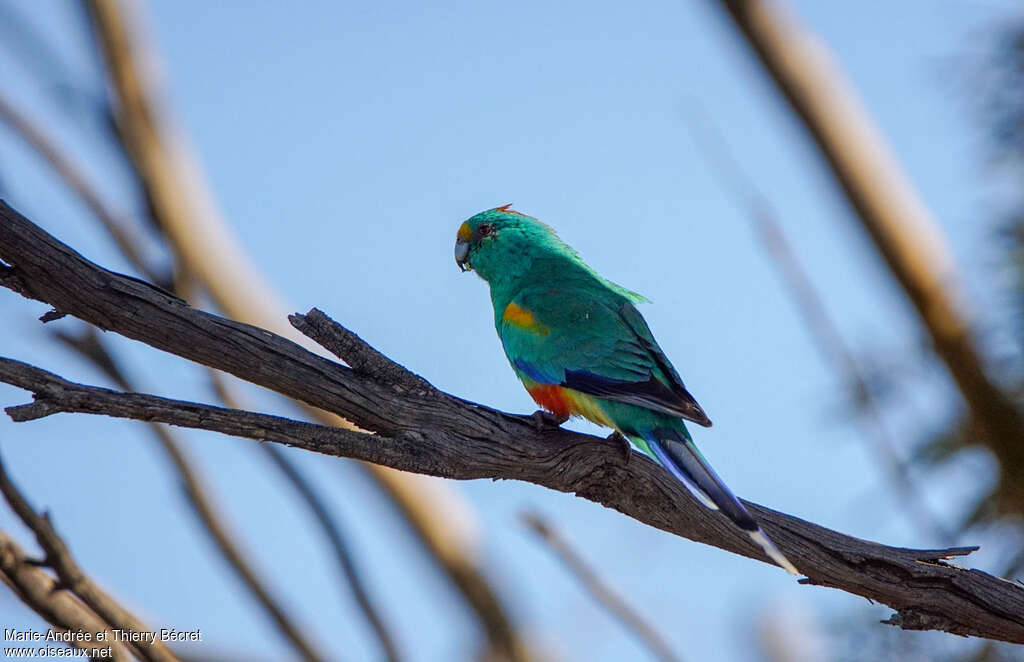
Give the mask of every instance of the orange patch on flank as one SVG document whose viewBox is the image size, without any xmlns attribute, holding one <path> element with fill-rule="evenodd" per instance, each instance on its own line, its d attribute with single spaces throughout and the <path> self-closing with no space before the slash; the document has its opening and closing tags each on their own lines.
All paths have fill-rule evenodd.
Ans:
<svg viewBox="0 0 1024 662">
<path fill-rule="evenodd" d="M 520 306 L 514 302 L 510 302 L 505 309 L 502 316 L 502 320 L 522 329 L 545 335 L 550 331 L 547 327 L 536 320 L 532 312 Z"/>
<path fill-rule="evenodd" d="M 458 230 L 457 234 L 457 238 L 462 241 L 468 241 L 472 236 L 472 230 L 467 220 L 462 224 Z"/>
<path fill-rule="evenodd" d="M 538 384 L 527 388 L 528 392 L 534 401 L 542 408 L 560 417 L 567 417 L 576 413 L 571 405 L 570 399 L 564 388 L 560 386 L 552 384 Z"/>
</svg>

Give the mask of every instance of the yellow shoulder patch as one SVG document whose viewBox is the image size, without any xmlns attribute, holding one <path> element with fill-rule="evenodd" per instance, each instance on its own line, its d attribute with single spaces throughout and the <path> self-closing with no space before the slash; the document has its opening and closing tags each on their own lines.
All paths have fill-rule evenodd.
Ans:
<svg viewBox="0 0 1024 662">
<path fill-rule="evenodd" d="M 536 320 L 532 312 L 514 302 L 510 302 L 505 309 L 502 316 L 502 320 L 519 328 L 543 335 L 547 335 L 550 331 L 549 328 Z"/>
</svg>

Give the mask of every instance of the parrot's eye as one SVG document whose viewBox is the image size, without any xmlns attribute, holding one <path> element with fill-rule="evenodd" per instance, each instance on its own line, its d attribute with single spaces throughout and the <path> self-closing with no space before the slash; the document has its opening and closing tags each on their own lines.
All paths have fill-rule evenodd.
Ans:
<svg viewBox="0 0 1024 662">
<path fill-rule="evenodd" d="M 481 237 L 485 237 L 491 235 L 493 232 L 493 226 L 488 223 L 484 223 L 479 226 L 478 232 Z"/>
</svg>

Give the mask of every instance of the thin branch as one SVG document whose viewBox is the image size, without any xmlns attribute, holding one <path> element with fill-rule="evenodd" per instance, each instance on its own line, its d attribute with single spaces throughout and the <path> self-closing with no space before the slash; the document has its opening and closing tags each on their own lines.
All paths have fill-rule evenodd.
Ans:
<svg viewBox="0 0 1024 662">
<path fill-rule="evenodd" d="M 235 542 L 237 536 L 229 533 L 222 514 L 217 509 L 196 469 L 192 465 L 180 443 L 165 426 L 153 422 L 150 427 L 157 441 L 181 480 L 188 503 L 221 555 L 266 613 L 284 638 L 290 643 L 301 658 L 310 662 L 317 662 L 324 659 L 301 629 L 284 610 L 279 599 L 271 591 L 239 544 Z M 136 390 L 92 328 L 88 327 L 82 336 L 77 337 L 58 332 L 55 337 L 89 360 L 109 377 L 112 382 L 125 391 Z"/>
<path fill-rule="evenodd" d="M 602 579 L 598 573 L 587 563 L 564 537 L 537 512 L 524 512 L 521 516 L 522 521 L 543 543 L 547 545 L 576 578 L 588 593 L 639 639 L 650 651 L 655 658 L 664 662 L 681 662 L 681 658 L 675 653 L 657 630 L 651 625 L 620 595 Z"/>
<path fill-rule="evenodd" d="M 264 445 L 263 449 L 269 458 L 308 505 L 325 536 L 327 536 L 339 567 L 351 590 L 358 606 L 374 632 L 387 660 L 395 662 L 401 659 L 393 638 L 373 602 L 362 580 L 340 528 L 321 496 L 282 450 L 272 445 Z"/>
<path fill-rule="evenodd" d="M 478 527 L 475 510 L 469 508 L 459 511 L 460 502 L 448 499 L 449 492 L 445 485 L 422 473 L 401 474 L 390 471 L 375 474 L 377 484 L 390 498 L 391 503 L 399 514 L 405 518 L 413 533 L 429 552 L 429 556 L 455 587 L 486 637 L 479 659 L 494 662 L 528 662 L 536 657 L 530 646 L 518 630 L 506 606 L 492 583 L 485 574 L 478 558 L 477 544 L 470 548 L 452 545 L 454 541 L 468 541 L 471 537 L 464 531 L 453 535 L 451 531 L 463 525 L 471 533 Z M 434 523 L 439 517 L 447 518 L 442 528 Z M 440 501 L 446 505 L 435 513 L 434 505 Z M 402 480 L 390 481 L 393 476 L 403 476 Z M 410 511 L 417 514 L 413 517 L 409 516 Z"/>
<path fill-rule="evenodd" d="M 6 206 L 0 204 L 0 263 L 0 283 L 88 322 L 344 416 L 372 434 L 80 386 L 12 361 L 4 363 L 4 380 L 37 394 L 36 403 L 8 410 L 20 420 L 71 410 L 159 421 L 291 444 L 313 451 L 365 460 L 402 470 L 459 479 L 496 478 L 523 480 L 595 501 L 657 528 L 765 562 L 762 552 L 722 516 L 702 508 L 656 464 L 636 455 L 627 464 L 618 443 L 561 429 L 537 430 L 531 417 L 510 415 L 433 390 L 409 390 L 393 383 L 382 383 L 314 354 L 271 332 L 199 311 L 153 287 L 97 267 Z M 1024 643 L 1024 588 L 979 571 L 957 568 L 942 560 L 974 549 L 920 550 L 894 548 L 854 538 L 751 503 L 748 507 L 780 549 L 808 578 L 807 583 L 831 586 L 887 604 L 898 611 L 889 622 L 911 629 L 934 629 Z M 311 335 L 328 334 L 335 324 L 316 310 L 304 318 Z"/>
<path fill-rule="evenodd" d="M 333 551 L 340 570 L 356 601 L 357 605 L 374 632 L 387 660 L 397 662 L 401 659 L 393 637 L 374 604 L 353 558 L 339 522 L 332 515 L 326 502 L 301 470 L 275 445 L 263 444 L 260 448 L 276 468 L 292 486 L 309 509 Z M 222 374 L 210 369 L 214 390 L 221 403 L 228 408 L 239 409 L 236 398 L 231 394 Z"/>
<path fill-rule="evenodd" d="M 0 490 L 14 512 L 33 532 L 46 555 L 45 564 L 54 569 L 63 588 L 69 589 L 113 629 L 140 632 L 154 632 L 98 586 L 78 565 L 71 555 L 65 543 L 55 531 L 47 514 L 40 515 L 34 510 L 8 476 L 2 461 L 0 461 Z M 177 659 L 161 641 L 149 638 L 131 643 L 143 658 L 152 662 L 177 662 Z"/>
<path fill-rule="evenodd" d="M 903 173 L 884 140 L 826 48 L 794 15 L 774 0 L 719 0 L 757 55 L 821 151 L 861 223 L 919 315 L 921 321 L 969 407 L 980 438 L 994 453 L 1001 465 L 1000 506 L 1005 511 L 1024 513 L 1024 446 L 1024 415 L 986 371 L 984 359 L 976 344 L 970 322 L 957 298 L 957 278 L 943 238 L 929 211 Z"/>
<path fill-rule="evenodd" d="M 857 419 L 873 449 L 876 460 L 894 490 L 908 509 L 914 522 L 944 543 L 952 543 L 953 537 L 928 506 L 915 484 L 906 462 L 897 454 L 895 441 L 885 425 L 882 409 L 857 360 L 845 342 L 836 323 L 829 314 L 810 277 L 792 249 L 779 221 L 773 204 L 744 174 L 708 117 L 693 115 L 701 126 L 692 125 L 692 133 L 726 189 L 734 195 L 746 209 L 762 244 L 782 278 L 812 338 L 825 360 L 830 362 L 846 386 L 860 414 Z"/>
<path fill-rule="evenodd" d="M 232 318 L 259 326 L 304 344 L 308 342 L 284 323 L 287 307 L 247 255 L 221 214 L 183 133 L 176 128 L 150 74 L 156 57 L 117 0 L 85 0 L 115 96 L 116 126 L 159 224 L 173 246 L 182 265 L 202 282 L 220 309 Z M 477 527 L 471 519 L 472 509 L 455 492 L 418 476 L 400 474 L 372 465 L 367 470 L 393 502 L 423 546 L 453 582 L 500 654 L 514 661 L 527 661 L 530 657 L 507 612 L 475 558 L 476 538 Z M 352 428 L 353 424 L 338 415 L 310 409 L 306 413 L 327 425 Z M 307 343 L 306 347 L 319 353 L 320 348 Z"/>
<path fill-rule="evenodd" d="M 72 639 L 70 643 L 81 649 L 90 651 L 93 658 L 104 656 L 117 662 L 130 662 L 135 659 L 122 643 L 116 641 L 108 625 L 70 592 L 61 588 L 47 572 L 40 567 L 38 562 L 30 558 L 24 551 L 6 532 L 0 531 L 0 577 L 16 594 L 22 601 L 61 632 L 89 633 L 90 641 Z"/>
</svg>

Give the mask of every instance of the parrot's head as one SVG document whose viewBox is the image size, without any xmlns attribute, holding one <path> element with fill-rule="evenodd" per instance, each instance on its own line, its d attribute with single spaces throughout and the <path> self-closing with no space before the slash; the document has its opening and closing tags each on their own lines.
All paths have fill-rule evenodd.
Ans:
<svg viewBox="0 0 1024 662">
<path fill-rule="evenodd" d="M 648 301 L 643 296 L 604 279 L 584 263 L 576 251 L 561 240 L 552 228 L 537 219 L 511 209 L 510 204 L 481 212 L 462 223 L 458 230 L 454 251 L 456 263 L 462 271 L 473 270 L 490 285 L 493 298 L 496 292 L 510 294 L 526 278 L 536 274 L 538 266 L 550 275 L 555 266 L 563 275 L 573 271 L 578 274 L 584 272 L 634 303 Z"/>
<path fill-rule="evenodd" d="M 458 229 L 454 252 L 457 265 L 464 271 L 473 270 L 485 280 L 489 282 L 496 278 L 511 276 L 528 266 L 539 252 L 550 250 L 572 250 L 559 240 L 552 229 L 537 219 L 513 210 L 507 205 L 481 212 L 466 220 Z"/>
</svg>

